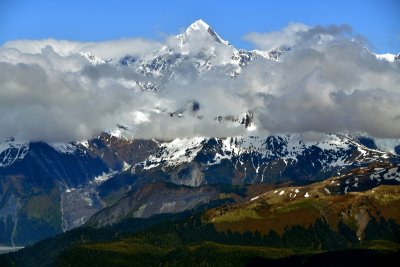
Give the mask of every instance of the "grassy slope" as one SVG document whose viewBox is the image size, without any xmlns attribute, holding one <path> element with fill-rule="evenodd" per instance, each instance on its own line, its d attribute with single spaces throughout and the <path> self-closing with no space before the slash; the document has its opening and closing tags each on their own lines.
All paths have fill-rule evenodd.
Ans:
<svg viewBox="0 0 400 267">
<path fill-rule="evenodd" d="M 399 223 L 400 186 L 381 186 L 365 192 L 354 192 L 344 195 L 331 195 L 324 192 L 325 182 L 310 185 L 299 189 L 309 192 L 310 198 L 301 197 L 296 199 L 271 191 L 259 195 L 257 199 L 239 204 L 226 205 L 206 211 L 202 216 L 191 216 L 185 219 L 178 218 L 174 221 L 159 224 L 138 233 L 132 233 L 132 229 L 147 223 L 142 220 L 140 224 L 124 223 L 123 230 L 79 229 L 41 243 L 33 247 L 8 257 L 0 257 L 0 266 L 26 265 L 33 262 L 35 266 L 188 266 L 244 266 L 254 263 L 275 266 L 286 266 L 292 263 L 296 264 L 302 261 L 318 263 L 347 255 L 347 251 L 326 253 L 320 245 L 292 246 L 290 239 L 272 247 L 266 243 L 254 242 L 255 234 L 246 242 L 246 231 L 256 231 L 266 235 L 271 229 L 282 235 L 289 226 L 304 225 L 303 230 L 318 232 L 316 237 L 333 236 L 331 230 L 322 228 L 309 228 L 319 217 L 328 223 L 327 227 L 336 230 L 339 220 L 343 221 L 356 233 L 364 223 L 368 223 L 372 216 L 381 216 L 385 218 L 392 218 Z M 368 259 L 372 262 L 392 257 L 387 253 L 398 253 L 400 247 L 398 243 L 382 240 L 372 240 L 349 246 L 360 249 L 368 249 L 355 252 L 355 261 Z M 222 233 L 229 231 L 242 233 L 231 235 L 231 239 L 224 239 Z M 292 192 L 293 187 L 278 189 Z M 104 236 L 103 240 L 96 237 L 100 234 Z M 131 233 L 119 236 L 123 231 Z M 42 261 L 36 259 L 40 254 Z M 314 232 L 299 232 L 308 234 Z"/>
<path fill-rule="evenodd" d="M 255 200 L 243 203 L 223 206 L 207 211 L 204 216 L 207 222 L 212 222 L 219 231 L 237 231 L 242 233 L 249 230 L 254 231 L 258 231 L 263 234 L 267 234 L 270 229 L 274 230 L 282 234 L 286 226 L 301 225 L 306 227 L 314 223 L 317 218 L 322 218 L 330 224 L 331 228 L 336 229 L 339 221 L 344 221 L 348 224 L 355 230 L 359 230 L 360 237 L 362 237 L 363 229 L 372 216 L 378 217 L 391 218 L 400 223 L 400 213 L 398 207 L 400 207 L 400 186 L 388 185 L 383 185 L 364 192 L 353 192 L 343 195 L 332 195 L 325 192 L 322 185 L 317 184 L 312 187 L 308 186 L 303 192 L 309 192 L 309 198 L 301 197 L 293 198 L 278 193 L 282 191 L 289 192 L 300 188 L 298 187 L 290 187 L 268 192 L 258 196 Z"/>
</svg>

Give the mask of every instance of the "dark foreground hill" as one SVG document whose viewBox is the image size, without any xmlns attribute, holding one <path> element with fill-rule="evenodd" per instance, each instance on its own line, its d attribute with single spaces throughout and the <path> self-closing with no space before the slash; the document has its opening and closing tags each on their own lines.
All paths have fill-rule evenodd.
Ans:
<svg viewBox="0 0 400 267">
<path fill-rule="evenodd" d="M 324 189 L 333 181 L 340 182 L 343 177 L 336 177 L 329 180 L 295 188 L 300 192 L 307 190 L 309 196 L 294 200 L 280 191 L 291 192 L 292 187 L 285 187 L 266 191 L 246 202 L 229 204 L 229 202 L 214 203 L 216 207 L 211 206 L 176 214 L 157 215 L 146 219 L 127 219 L 117 224 L 96 229 L 88 226 L 78 228 L 28 247 L 17 252 L 0 256 L 1 266 L 196 266 L 349 266 L 353 265 L 374 266 L 388 262 L 399 256 L 400 242 L 400 219 L 397 209 L 400 199 L 400 187 L 395 185 L 379 186 L 369 190 L 345 194 L 332 191 L 329 195 Z"/>
</svg>

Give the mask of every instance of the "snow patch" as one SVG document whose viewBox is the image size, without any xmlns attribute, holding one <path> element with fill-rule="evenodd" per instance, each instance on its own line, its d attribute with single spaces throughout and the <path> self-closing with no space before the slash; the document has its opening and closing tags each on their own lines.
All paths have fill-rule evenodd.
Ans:
<svg viewBox="0 0 400 267">
<path fill-rule="evenodd" d="M 129 169 L 130 167 L 131 169 L 131 165 L 125 162 L 123 162 L 123 166 L 122 170 L 125 171 Z"/>
<path fill-rule="evenodd" d="M 206 138 L 202 137 L 196 137 L 192 138 L 177 138 L 170 142 L 164 143 L 161 146 L 161 151 L 155 155 L 151 155 L 148 159 L 144 164 L 144 169 L 149 169 L 154 168 L 165 162 L 167 166 L 175 166 L 184 163 L 193 161 L 193 160 L 201 149 L 203 142 L 207 140 Z"/>
<path fill-rule="evenodd" d="M 87 149 L 89 148 L 89 142 L 86 140 L 82 141 L 76 142 L 81 145 Z"/>
<path fill-rule="evenodd" d="M 258 196 L 251 198 L 250 201 L 253 201 L 259 198 L 259 196 Z"/>
<path fill-rule="evenodd" d="M 94 178 L 94 182 L 98 184 L 100 184 L 108 180 L 117 173 L 119 172 L 116 171 L 111 171 L 107 173 L 104 172 L 100 175 Z"/>
<path fill-rule="evenodd" d="M 24 158 L 29 151 L 29 143 L 24 143 L 15 141 L 14 139 L 11 139 L 0 143 L 0 167 L 6 167 L 11 165 L 15 162 L 24 159 Z"/>
<path fill-rule="evenodd" d="M 63 154 L 74 154 L 76 152 L 77 148 L 76 146 L 71 143 L 50 143 L 49 145 L 55 149 L 57 151 Z"/>
</svg>

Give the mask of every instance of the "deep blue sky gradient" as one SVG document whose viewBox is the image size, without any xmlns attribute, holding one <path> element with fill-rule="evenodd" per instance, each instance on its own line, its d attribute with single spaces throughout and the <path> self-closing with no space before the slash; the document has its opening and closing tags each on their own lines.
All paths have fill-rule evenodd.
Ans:
<svg viewBox="0 0 400 267">
<path fill-rule="evenodd" d="M 245 1 L 223 0 L 218 1 L 204 0 L 199 1 L 159 0 L 134 1 L 118 0 L 113 1 L 73 0 L 56 1 L 46 0 L 0 0 L 0 45 L 8 41 L 18 39 L 37 39 L 50 38 L 83 41 L 95 41 L 136 37 L 142 37 L 157 40 L 162 40 L 164 36 L 178 33 L 194 21 L 200 18 L 204 20 L 225 39 L 238 48 L 252 48 L 250 44 L 243 39 L 243 35 L 249 32 L 263 32 L 276 31 L 281 29 L 291 22 L 300 22 L 311 26 L 337 24 L 347 24 L 351 26 L 355 33 L 365 36 L 371 43 L 370 48 L 377 53 L 383 53 L 387 52 L 400 53 L 400 0 L 343 0 L 263 1 L 249 0 Z"/>
</svg>

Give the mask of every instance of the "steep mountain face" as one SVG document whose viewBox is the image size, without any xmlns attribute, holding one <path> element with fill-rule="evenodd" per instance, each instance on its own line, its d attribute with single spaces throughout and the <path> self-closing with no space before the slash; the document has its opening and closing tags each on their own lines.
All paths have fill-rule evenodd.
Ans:
<svg viewBox="0 0 400 267">
<path fill-rule="evenodd" d="M 147 218 L 156 214 L 167 213 L 178 213 L 189 209 L 193 209 L 197 207 L 219 199 L 219 193 L 217 189 L 210 187 L 189 187 L 166 183 L 154 183 L 147 184 L 137 190 L 132 190 L 113 205 L 103 210 L 96 214 L 89 220 L 88 225 L 95 227 L 105 226 L 114 224 L 126 218 Z"/>
<path fill-rule="evenodd" d="M 233 186 L 291 181 L 298 183 L 308 183 L 343 174 L 356 169 L 363 168 L 368 169 L 372 166 L 394 166 L 388 172 L 393 173 L 393 177 L 382 172 L 382 177 L 365 176 L 368 178 L 357 178 L 358 184 L 349 185 L 349 180 L 340 187 L 334 187 L 342 194 L 352 191 L 352 187 L 367 188 L 372 188 L 380 184 L 400 184 L 400 179 L 396 178 L 400 173 L 395 165 L 400 163 L 398 156 L 376 150 L 369 149 L 348 136 L 331 134 L 321 136 L 321 140 L 312 142 L 304 142 L 299 135 L 292 135 L 272 136 L 264 138 L 250 136 L 220 139 L 214 138 L 202 138 L 178 139 L 168 142 L 160 143 L 160 150 L 144 161 L 133 166 L 121 175 L 117 175 L 104 182 L 100 187 L 100 195 L 105 199 L 117 199 L 123 196 L 119 190 L 123 184 L 130 190 L 130 197 L 125 197 L 90 219 L 92 225 L 104 226 L 106 222 L 113 224 L 126 218 L 133 217 L 148 217 L 140 211 L 147 205 L 142 206 L 140 201 L 131 199 L 135 194 L 152 183 L 171 183 L 183 188 L 190 187 L 199 189 L 211 186 L 224 184 Z M 170 203 L 170 212 L 182 211 L 182 206 L 165 196 L 164 201 Z M 162 213 L 163 208 L 153 210 L 153 214 Z M 202 203 L 202 198 L 198 197 L 198 204 Z M 188 200 L 187 205 L 193 207 Z M 154 204 L 154 200 L 148 202 Z"/>
<path fill-rule="evenodd" d="M 155 142 L 144 140 L 131 140 L 121 139 L 104 132 L 98 137 L 86 142 L 65 144 L 27 143 L 19 143 L 9 140 L 1 144 L 0 159 L 0 224 L 2 231 L 0 235 L 0 244 L 27 244 L 57 233 L 82 225 L 93 214 L 106 205 L 98 195 L 96 187 L 103 180 L 121 170 L 144 160 L 157 148 Z"/>
<path fill-rule="evenodd" d="M 0 225 L 2 230 L 0 243 L 22 244 L 21 243 L 33 242 L 41 238 L 58 233 L 62 230 L 62 224 L 63 208 L 61 204 L 62 192 L 69 187 L 75 187 L 88 182 L 91 178 L 100 174 L 108 169 L 102 160 L 92 157 L 81 150 L 72 151 L 70 145 L 54 146 L 43 143 L 30 143 L 17 146 L 10 143 L 8 148 L 0 152 L 0 160 L 3 164 L 0 168 Z"/>
<path fill-rule="evenodd" d="M 0 244 L 28 244 L 48 236 L 80 226 L 89 221 L 91 225 L 98 226 L 113 224 L 128 217 L 148 217 L 154 214 L 178 212 L 221 200 L 222 189 L 217 185 L 240 186 L 244 185 L 293 181 L 297 183 L 308 183 L 348 173 L 355 169 L 384 165 L 394 167 L 372 174 L 374 178 L 360 180 L 358 186 L 376 186 L 375 181 L 392 184 L 399 184 L 397 167 L 400 162 L 398 155 L 400 144 L 398 140 L 380 140 L 362 136 L 354 137 L 343 134 L 328 134 L 319 136 L 316 141 L 308 141 L 299 134 L 287 134 L 263 137 L 251 136 L 253 125 L 253 113 L 248 110 L 238 110 L 236 114 L 226 114 L 213 118 L 220 123 L 232 123 L 248 130 L 248 136 L 220 138 L 197 137 L 169 140 L 134 140 L 133 130 L 118 124 L 114 130 L 102 133 L 93 139 L 70 143 L 50 144 L 39 142 L 21 142 L 12 138 L 0 143 Z M 284 47 L 269 51 L 249 51 L 237 49 L 224 40 L 202 20 L 195 22 L 184 32 L 168 41 L 164 47 L 143 58 L 127 55 L 115 62 L 84 51 L 80 55 L 94 65 L 111 64 L 118 70 L 145 74 L 148 80 L 136 82 L 135 89 L 159 93 L 168 82 L 185 81 L 186 69 L 193 69 L 198 76 L 205 75 L 213 69 L 233 80 L 254 60 L 277 61 L 292 49 Z M 201 107 L 195 99 L 175 110 L 161 109 L 156 111 L 179 120 L 188 114 L 194 119 L 201 119 L 196 113 Z M 350 192 L 351 188 L 340 187 L 341 193 Z M 242 201 L 240 197 L 232 201 Z"/>
</svg>

